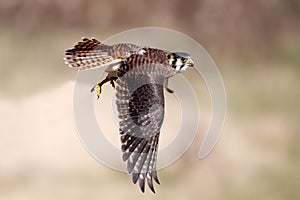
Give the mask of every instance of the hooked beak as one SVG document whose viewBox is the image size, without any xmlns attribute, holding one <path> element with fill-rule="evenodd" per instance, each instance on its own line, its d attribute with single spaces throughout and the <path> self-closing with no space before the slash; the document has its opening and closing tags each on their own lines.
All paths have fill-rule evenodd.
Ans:
<svg viewBox="0 0 300 200">
<path fill-rule="evenodd" d="M 190 67 L 194 67 L 194 62 L 190 59 L 188 63 L 189 68 Z"/>
</svg>

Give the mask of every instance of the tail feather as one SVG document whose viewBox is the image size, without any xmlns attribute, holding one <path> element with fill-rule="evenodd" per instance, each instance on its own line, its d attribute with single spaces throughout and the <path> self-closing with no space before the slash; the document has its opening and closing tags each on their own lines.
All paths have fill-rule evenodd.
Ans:
<svg viewBox="0 0 300 200">
<path fill-rule="evenodd" d="M 119 65 L 122 61 L 128 57 L 133 54 L 138 54 L 142 55 L 146 51 L 140 46 L 136 45 L 127 43 L 123 43 L 112 45 L 106 45 L 95 39 L 84 38 L 79 42 L 72 48 L 66 50 L 64 59 L 66 64 L 73 68 L 76 68 L 80 70 L 85 70 L 104 66 L 111 65 Z"/>
<path fill-rule="evenodd" d="M 73 68 L 76 68 L 80 70 L 85 70 L 100 67 L 114 62 L 114 58 L 104 51 L 107 47 L 108 45 L 103 44 L 99 41 L 95 39 L 93 39 L 83 38 L 82 41 L 78 42 L 73 48 L 69 49 L 66 50 L 64 59 L 66 64 Z"/>
</svg>

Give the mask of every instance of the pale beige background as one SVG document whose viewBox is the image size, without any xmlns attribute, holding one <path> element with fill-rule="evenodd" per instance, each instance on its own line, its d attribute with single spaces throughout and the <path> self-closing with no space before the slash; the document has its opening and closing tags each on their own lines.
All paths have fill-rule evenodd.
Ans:
<svg viewBox="0 0 300 200">
<path fill-rule="evenodd" d="M 167 0 L 146 2 L 140 1 L 108 1 L 80 0 L 74 1 L 22 0 L 1 0 L 0 5 L 0 137 L 0 199 L 18 200 L 37 199 L 209 199 L 299 199 L 300 161 L 299 135 L 300 65 L 299 22 L 300 4 L 297 0 L 245 1 L 203 1 Z M 161 185 L 156 187 L 158 194 L 154 195 L 147 191 L 145 195 L 141 194 L 136 186 L 131 184 L 130 176 L 102 166 L 89 155 L 80 143 L 74 128 L 72 105 L 73 88 L 76 72 L 64 65 L 62 57 L 65 49 L 70 47 L 83 36 L 89 37 L 93 36 L 102 40 L 115 33 L 139 26 L 159 26 L 175 29 L 191 36 L 206 48 L 219 67 L 224 79 L 228 98 L 228 113 L 223 135 L 217 146 L 210 156 L 204 160 L 197 160 L 198 151 L 208 120 L 209 108 L 204 108 L 203 126 L 199 130 L 200 134 L 185 155 L 173 165 L 159 172 Z M 203 105 L 208 105 L 209 98 L 203 93 Z"/>
</svg>

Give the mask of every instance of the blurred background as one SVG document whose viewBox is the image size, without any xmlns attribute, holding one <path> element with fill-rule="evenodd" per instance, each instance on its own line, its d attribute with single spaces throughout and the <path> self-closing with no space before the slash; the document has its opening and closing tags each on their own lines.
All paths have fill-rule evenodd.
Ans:
<svg viewBox="0 0 300 200">
<path fill-rule="evenodd" d="M 206 0 L 187 0 L 133 1 L 59 0 L 0 0 L 0 137 L 0 199 L 76 199 L 214 199 L 300 199 L 300 128 L 299 124 L 300 104 L 300 0 L 271 0 L 267 1 L 253 0 L 210 1 Z M 72 108 L 72 98 L 76 71 L 69 68 L 64 64 L 63 57 L 64 51 L 84 36 L 103 40 L 113 34 L 129 29 L 143 26 L 156 26 L 174 29 L 190 36 L 199 42 L 208 52 L 217 64 L 224 79 L 227 95 L 227 117 L 222 137 L 213 152 L 205 160 L 198 160 L 198 152 L 209 121 L 209 110 L 204 109 L 204 122 L 194 143 L 181 159 L 159 172 L 161 183 L 157 188 L 158 194 L 152 195 L 148 190 L 145 195 L 140 193 L 127 174 L 110 169 L 100 164 L 87 153 L 76 134 Z"/>
</svg>

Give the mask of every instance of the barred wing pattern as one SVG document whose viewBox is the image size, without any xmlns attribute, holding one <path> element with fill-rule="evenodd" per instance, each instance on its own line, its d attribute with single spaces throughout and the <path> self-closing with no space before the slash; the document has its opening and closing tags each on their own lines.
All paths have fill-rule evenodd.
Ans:
<svg viewBox="0 0 300 200">
<path fill-rule="evenodd" d="M 127 162 L 127 171 L 132 174 L 132 179 L 133 183 L 139 182 L 140 190 L 144 192 L 146 182 L 150 189 L 155 193 L 153 185 L 153 180 L 159 184 L 156 168 L 156 164 L 159 136 L 164 117 L 164 101 L 163 86 L 168 69 L 165 62 L 165 52 L 147 48 L 145 55 L 133 55 L 127 59 L 127 63 L 120 66 L 116 89 L 116 102 L 120 120 L 119 124 L 122 146 L 123 156 L 123 160 Z"/>
<path fill-rule="evenodd" d="M 77 68 L 79 70 L 84 70 L 111 65 L 118 65 L 132 54 L 137 54 L 141 55 L 145 52 L 142 47 L 132 44 L 123 43 L 112 45 L 106 45 L 95 39 L 82 38 L 82 41 L 77 43 L 73 48 L 66 50 L 64 59 L 66 64 L 73 68 Z"/>
</svg>

